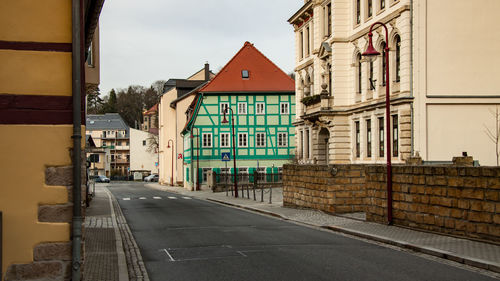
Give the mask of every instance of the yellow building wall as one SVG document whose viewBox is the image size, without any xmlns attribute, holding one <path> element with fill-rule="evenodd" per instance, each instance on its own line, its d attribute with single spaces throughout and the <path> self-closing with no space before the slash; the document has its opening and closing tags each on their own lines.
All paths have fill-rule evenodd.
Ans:
<svg viewBox="0 0 500 281">
<path fill-rule="evenodd" d="M 0 162 L 0 176 L 2 180 L 0 187 L 0 209 L 3 213 L 3 257 L 2 272 L 5 273 L 9 265 L 33 262 L 33 246 L 43 242 L 64 242 L 70 240 L 70 225 L 66 223 L 38 223 L 38 206 L 42 204 L 62 204 L 68 202 L 68 193 L 66 187 L 45 186 L 45 169 L 49 166 L 71 166 L 70 149 L 72 145 L 72 125 L 66 125 L 53 126 L 47 125 L 0 125 L 0 134 L 2 138 L 0 145 L 0 154 L 3 158 Z"/>
</svg>

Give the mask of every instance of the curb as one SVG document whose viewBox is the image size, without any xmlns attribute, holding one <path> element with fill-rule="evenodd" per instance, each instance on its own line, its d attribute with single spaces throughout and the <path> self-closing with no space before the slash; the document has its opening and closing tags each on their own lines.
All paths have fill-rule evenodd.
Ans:
<svg viewBox="0 0 500 281">
<path fill-rule="evenodd" d="M 378 242 L 421 253 L 452 261 L 474 267 L 491 271 L 496 273 L 500 273 L 500 266 L 486 262 L 486 261 L 477 259 L 462 257 L 453 253 L 429 247 L 423 247 L 410 244 L 406 242 L 388 239 L 384 237 L 359 232 L 335 226 L 320 226 L 308 223 L 300 222 L 302 224 L 319 227 L 333 231 L 347 234 Z M 275 213 L 254 208 L 244 206 L 215 199 L 206 198 L 206 200 L 226 205 L 248 210 L 272 216 L 285 220 L 295 221 Z"/>
</svg>

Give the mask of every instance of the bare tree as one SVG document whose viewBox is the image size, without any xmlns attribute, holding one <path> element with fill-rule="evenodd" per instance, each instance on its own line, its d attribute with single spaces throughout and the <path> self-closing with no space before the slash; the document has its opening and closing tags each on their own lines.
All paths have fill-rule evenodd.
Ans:
<svg viewBox="0 0 500 281">
<path fill-rule="evenodd" d="M 152 154 L 160 152 L 159 151 L 159 136 L 156 134 L 149 133 L 148 135 L 147 142 L 148 146 L 146 150 L 148 152 Z"/>
<path fill-rule="evenodd" d="M 495 145 L 496 159 L 496 165 L 499 166 L 499 162 L 500 156 L 499 158 L 500 152 L 499 146 L 500 136 L 500 113 L 498 105 L 493 112 L 490 108 L 490 112 L 494 118 L 495 122 L 495 128 L 496 129 L 492 130 L 485 125 L 484 126 L 486 130 L 485 131 L 485 132 L 490 139 Z"/>
</svg>

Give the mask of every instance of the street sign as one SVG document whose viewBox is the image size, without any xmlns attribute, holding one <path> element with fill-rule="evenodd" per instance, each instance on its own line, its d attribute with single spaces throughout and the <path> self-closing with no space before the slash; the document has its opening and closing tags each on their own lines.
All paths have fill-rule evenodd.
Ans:
<svg viewBox="0 0 500 281">
<path fill-rule="evenodd" d="M 158 167 L 158 162 L 155 162 L 155 167 Z"/>
<path fill-rule="evenodd" d="M 177 157 L 177 159 L 183 159 L 183 154 L 181 153 L 179 153 Z"/>
<path fill-rule="evenodd" d="M 221 157 L 222 159 L 220 160 L 225 161 L 230 161 L 231 159 L 231 153 L 229 152 L 225 152 L 221 153 Z"/>
</svg>

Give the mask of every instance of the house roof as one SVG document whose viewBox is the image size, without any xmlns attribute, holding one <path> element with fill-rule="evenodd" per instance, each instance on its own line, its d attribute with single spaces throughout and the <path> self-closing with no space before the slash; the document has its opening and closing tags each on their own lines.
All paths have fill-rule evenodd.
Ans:
<svg viewBox="0 0 500 281">
<path fill-rule="evenodd" d="M 295 92 L 295 81 L 284 72 L 249 42 L 245 42 L 244 46 L 239 50 L 236 54 L 221 70 L 207 85 L 199 90 L 203 93 L 220 93 L 224 92 L 243 93 L 268 92 Z M 242 78 L 242 70 L 247 70 L 249 75 L 248 78 Z"/>
<path fill-rule="evenodd" d="M 148 110 L 143 113 L 143 115 L 153 115 L 157 113 L 158 111 L 158 104 L 156 104 L 153 106 Z"/>
<path fill-rule="evenodd" d="M 125 130 L 127 135 L 129 134 L 129 127 L 121 117 L 118 113 L 107 113 L 103 115 L 87 115 L 86 122 L 86 130 L 90 131 L 97 130 Z"/>
</svg>

